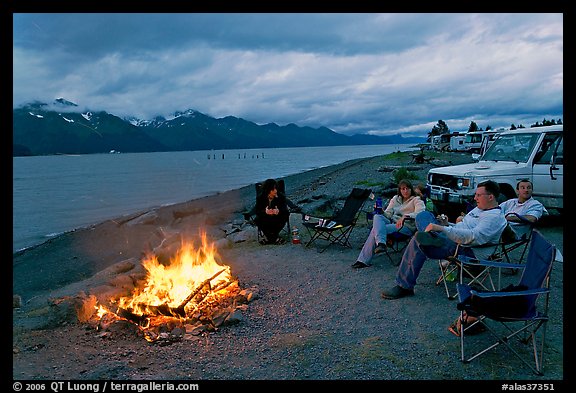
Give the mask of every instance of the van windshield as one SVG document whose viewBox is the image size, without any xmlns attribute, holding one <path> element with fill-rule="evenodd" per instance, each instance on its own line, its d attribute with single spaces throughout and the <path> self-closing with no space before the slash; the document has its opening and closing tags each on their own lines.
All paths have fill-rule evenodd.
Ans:
<svg viewBox="0 0 576 393">
<path fill-rule="evenodd" d="M 517 134 L 507 135 L 506 133 L 502 133 L 494 141 L 484 154 L 481 160 L 492 161 L 502 161 L 527 162 L 538 138 L 540 134 Z"/>
</svg>

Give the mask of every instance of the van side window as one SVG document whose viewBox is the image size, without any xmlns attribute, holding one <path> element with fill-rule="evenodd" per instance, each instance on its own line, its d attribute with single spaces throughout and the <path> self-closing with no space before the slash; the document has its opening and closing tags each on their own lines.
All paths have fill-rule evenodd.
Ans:
<svg viewBox="0 0 576 393">
<path fill-rule="evenodd" d="M 563 138 L 560 138 L 559 144 L 557 149 L 556 152 L 555 164 L 563 165 Z"/>
<path fill-rule="evenodd" d="M 549 164 L 553 154 L 556 150 L 559 150 L 556 163 L 560 163 L 559 159 L 563 159 L 563 149 L 562 138 L 560 134 L 547 134 L 544 139 L 535 157 L 535 164 Z"/>
</svg>

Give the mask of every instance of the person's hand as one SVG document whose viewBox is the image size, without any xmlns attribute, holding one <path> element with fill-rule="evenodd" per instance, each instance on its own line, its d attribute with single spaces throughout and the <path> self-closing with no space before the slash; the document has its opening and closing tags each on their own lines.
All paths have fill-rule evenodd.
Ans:
<svg viewBox="0 0 576 393">
<path fill-rule="evenodd" d="M 464 218 L 465 217 L 465 213 L 461 213 L 460 216 L 457 217 L 455 221 L 457 223 L 461 222 Z"/>
<path fill-rule="evenodd" d="M 400 217 L 396 222 L 395 225 L 396 223 L 396 228 L 399 229 L 403 226 L 404 221 L 404 217 Z"/>
<path fill-rule="evenodd" d="M 448 218 L 445 214 L 441 214 L 436 217 L 440 225 L 445 226 L 449 225 L 448 224 Z"/>
<path fill-rule="evenodd" d="M 425 232 L 439 232 L 443 231 L 443 226 L 437 224 L 431 223 L 430 224 L 429 223 L 425 229 Z"/>
</svg>

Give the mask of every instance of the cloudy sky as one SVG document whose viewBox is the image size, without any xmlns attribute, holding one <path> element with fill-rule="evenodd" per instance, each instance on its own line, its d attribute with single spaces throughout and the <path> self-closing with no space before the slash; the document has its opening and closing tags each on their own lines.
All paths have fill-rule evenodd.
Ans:
<svg viewBox="0 0 576 393">
<path fill-rule="evenodd" d="M 157 115 L 169 116 L 176 111 L 194 109 L 216 118 L 232 115 L 261 124 L 272 123 L 317 127 L 325 126 L 343 134 L 366 133 L 381 135 L 400 133 L 423 136 L 440 120 L 444 120 L 452 131 L 465 131 L 473 120 L 481 127 L 508 127 L 511 123 L 527 125 L 545 119 L 563 119 L 563 15 L 559 13 L 445 13 L 391 14 L 315 13 L 143 14 L 109 13 L 51 14 L 13 13 L 13 107 L 36 100 L 50 102 L 61 97 L 91 110 L 103 110 L 116 115 L 150 119 Z"/>
</svg>

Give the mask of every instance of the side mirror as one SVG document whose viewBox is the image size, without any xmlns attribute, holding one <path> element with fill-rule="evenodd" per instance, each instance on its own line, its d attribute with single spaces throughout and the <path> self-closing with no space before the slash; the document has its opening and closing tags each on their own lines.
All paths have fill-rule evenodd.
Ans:
<svg viewBox="0 0 576 393">
<path fill-rule="evenodd" d="M 474 161 L 479 161 L 479 160 L 481 156 L 480 154 L 476 153 L 472 153 L 472 155 L 471 156 Z"/>
</svg>

